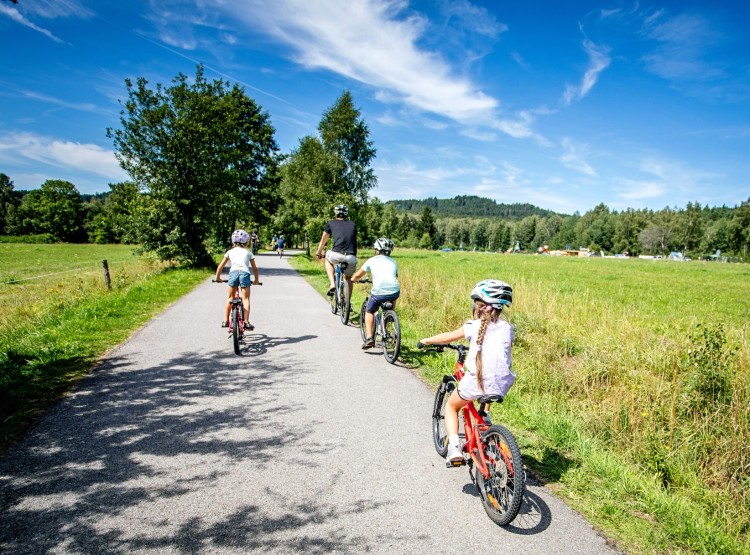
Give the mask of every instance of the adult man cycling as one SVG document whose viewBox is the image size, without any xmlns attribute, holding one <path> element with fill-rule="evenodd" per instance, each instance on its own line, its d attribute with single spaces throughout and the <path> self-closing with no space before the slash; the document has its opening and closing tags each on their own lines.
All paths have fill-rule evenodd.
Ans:
<svg viewBox="0 0 750 555">
<path fill-rule="evenodd" d="M 325 226 L 316 254 L 319 259 L 323 257 L 323 250 L 329 238 L 333 237 L 332 249 L 325 255 L 325 265 L 330 285 L 327 295 L 333 297 L 335 289 L 334 265 L 344 261 L 348 263 L 345 273 L 345 278 L 349 285 L 349 295 L 352 291 L 351 276 L 355 273 L 357 261 L 356 257 L 357 251 L 357 232 L 355 223 L 347 219 L 348 213 L 348 207 L 344 205 L 336 205 L 334 209 L 335 219 L 328 222 Z"/>
</svg>

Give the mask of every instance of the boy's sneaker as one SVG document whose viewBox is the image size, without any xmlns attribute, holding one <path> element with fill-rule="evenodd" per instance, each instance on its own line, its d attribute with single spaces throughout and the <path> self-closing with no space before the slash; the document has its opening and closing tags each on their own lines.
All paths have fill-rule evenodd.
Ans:
<svg viewBox="0 0 750 555">
<path fill-rule="evenodd" d="M 327 290 L 327 294 L 329 297 L 333 297 L 335 292 L 335 287 L 330 287 L 328 291 Z"/>
<path fill-rule="evenodd" d="M 244 325 L 244 329 L 248 331 L 252 331 L 255 329 L 254 325 L 250 324 L 249 322 L 245 322 Z"/>
<path fill-rule="evenodd" d="M 222 321 L 221 326 L 223 328 L 228 328 L 229 326 L 229 322 L 227 321 Z"/>
<path fill-rule="evenodd" d="M 463 453 L 460 445 L 454 444 L 448 444 L 448 448 L 446 456 L 446 461 L 449 463 L 456 463 L 464 461 Z"/>
<path fill-rule="evenodd" d="M 362 345 L 362 350 L 366 350 L 374 347 L 375 343 L 374 338 L 370 337 L 372 338 L 367 338 L 363 344 Z"/>
</svg>

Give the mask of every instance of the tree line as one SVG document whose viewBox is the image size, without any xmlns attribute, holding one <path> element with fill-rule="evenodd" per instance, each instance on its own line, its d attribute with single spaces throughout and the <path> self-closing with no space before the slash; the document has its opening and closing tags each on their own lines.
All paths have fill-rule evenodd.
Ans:
<svg viewBox="0 0 750 555">
<path fill-rule="evenodd" d="M 322 114 L 316 134 L 304 136 L 288 154 L 280 153 L 269 115 L 238 84 L 206 79 L 200 64 L 193 79 L 179 73 L 168 86 L 150 84 L 143 78 L 125 81 L 127 97 L 121 104 L 119 127 L 106 129 L 121 166 L 128 172 L 130 180 L 109 185 L 110 192 L 82 196 L 71 182 L 51 179 L 32 191 L 16 191 L 10 177 L 0 172 L 0 235 L 33 236 L 38 240 L 136 244 L 164 259 L 197 266 L 212 265 L 211 254 L 224 249 L 233 228 L 258 229 L 265 240 L 275 233 L 284 233 L 291 244 L 301 244 L 306 237 L 316 241 L 335 204 L 347 204 L 359 230 L 362 244 L 370 244 L 377 236 L 388 236 L 400 246 L 437 249 L 443 247 L 504 251 L 516 247 L 529 252 L 546 245 L 553 249 L 586 247 L 594 251 L 664 254 L 676 250 L 695 256 L 720 252 L 744 258 L 750 245 L 750 199 L 734 207 L 713 208 L 690 202 L 684 209 L 611 211 L 604 203 L 583 214 L 562 215 L 527 204 L 498 204 L 490 199 L 472 196 L 382 202 L 369 194 L 378 182 L 372 166 L 376 153 L 367 125 L 347 90 Z"/>
</svg>

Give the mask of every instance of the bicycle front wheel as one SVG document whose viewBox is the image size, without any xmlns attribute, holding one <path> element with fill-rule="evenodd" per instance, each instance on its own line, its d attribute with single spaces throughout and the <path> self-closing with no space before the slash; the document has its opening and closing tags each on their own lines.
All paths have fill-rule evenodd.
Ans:
<svg viewBox="0 0 750 555">
<path fill-rule="evenodd" d="M 349 321 L 350 311 L 350 287 L 348 282 L 344 279 L 341 280 L 340 289 L 341 300 L 340 305 L 340 317 L 342 324 L 347 325 Z"/>
<path fill-rule="evenodd" d="M 362 304 L 359 315 L 359 324 L 361 335 L 363 344 L 367 339 L 365 322 L 366 314 L 366 309 L 367 299 Z"/>
<path fill-rule="evenodd" d="M 446 456 L 448 448 L 448 436 L 445 424 L 445 407 L 450 396 L 455 386 L 455 381 L 441 383 L 435 395 L 432 418 L 432 432 L 434 445 L 437 452 L 443 458 Z"/>
<path fill-rule="evenodd" d="M 520 450 L 512 433 L 504 427 L 499 425 L 491 425 L 481 438 L 481 443 L 489 472 L 488 479 L 484 478 L 475 466 L 475 476 L 486 513 L 492 521 L 501 526 L 508 525 L 517 515 L 521 505 L 525 488 L 525 474 L 523 467 Z"/>
<path fill-rule="evenodd" d="M 238 316 L 237 311 L 233 310 L 231 318 L 232 332 L 234 350 L 235 354 L 239 355 L 241 351 L 240 350 L 240 334 Z"/>
<path fill-rule="evenodd" d="M 397 314 L 390 309 L 383 314 L 383 333 L 382 340 L 384 356 L 389 363 L 394 364 L 399 354 L 401 341 L 400 324 Z"/>
</svg>

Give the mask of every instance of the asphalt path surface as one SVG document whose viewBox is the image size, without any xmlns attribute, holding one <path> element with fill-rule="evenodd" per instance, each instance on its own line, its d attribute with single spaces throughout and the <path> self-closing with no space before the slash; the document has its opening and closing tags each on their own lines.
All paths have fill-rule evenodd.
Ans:
<svg viewBox="0 0 750 555">
<path fill-rule="evenodd" d="M 160 314 L 107 356 L 75 392 L 56 405 L 0 461 L 0 553 L 429 553 L 616 554 L 586 521 L 530 478 L 520 515 L 510 526 L 498 527 L 486 516 L 466 468 L 447 469 L 433 449 L 430 427 L 433 391 L 405 366 L 388 364 L 377 349 L 362 353 L 358 327 L 344 327 L 323 298 L 281 258 L 264 254 L 257 258 L 263 287 L 253 287 L 251 317 L 256 329 L 236 357 L 226 330 L 219 327 L 227 287 L 207 281 Z"/>
</svg>

